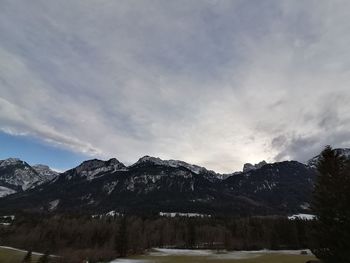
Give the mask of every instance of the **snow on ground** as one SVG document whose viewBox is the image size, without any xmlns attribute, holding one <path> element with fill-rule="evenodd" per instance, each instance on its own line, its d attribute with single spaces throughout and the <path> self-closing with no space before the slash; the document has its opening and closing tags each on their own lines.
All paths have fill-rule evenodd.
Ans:
<svg viewBox="0 0 350 263">
<path fill-rule="evenodd" d="M 223 260 L 248 259 L 255 258 L 261 256 L 265 254 L 279 254 L 296 255 L 300 255 L 302 251 L 306 251 L 308 255 L 312 255 L 311 251 L 307 249 L 301 250 L 269 250 L 243 251 L 229 251 L 221 250 L 223 251 L 211 250 L 202 250 L 180 249 L 171 249 L 157 248 L 153 248 L 151 252 L 148 253 L 149 256 L 154 257 L 168 257 L 183 256 L 202 257 L 205 259 Z M 146 260 L 123 259 L 117 259 L 109 263 L 150 263 L 154 261 Z"/>
<path fill-rule="evenodd" d="M 151 263 L 151 261 L 147 260 L 143 260 L 127 259 L 117 259 L 110 262 L 111 263 Z"/>
<path fill-rule="evenodd" d="M 4 246 L 0 246 L 0 249 L 4 249 L 17 251 L 20 252 L 27 253 L 27 250 L 24 250 L 11 247 Z M 33 255 L 41 256 L 44 254 L 36 252 L 32 252 Z M 49 256 L 57 257 L 58 256 L 52 255 Z"/>
<path fill-rule="evenodd" d="M 115 211 L 113 210 L 111 211 L 110 211 L 104 214 L 99 214 L 93 215 L 90 217 L 95 218 L 100 218 L 100 219 L 104 217 L 111 217 L 118 216 L 116 217 L 123 216 L 123 214 Z"/>
<path fill-rule="evenodd" d="M 316 216 L 311 214 L 294 214 L 296 215 L 288 216 L 289 221 L 290 220 L 294 220 L 298 219 L 303 220 L 312 220 L 316 219 Z"/>
<path fill-rule="evenodd" d="M 149 255 L 154 256 L 208 256 L 212 254 L 213 252 L 214 251 L 208 250 L 201 250 L 181 249 L 168 249 L 158 248 L 154 248 L 152 252 L 149 253 Z"/>
<path fill-rule="evenodd" d="M 204 214 L 192 213 L 186 213 L 170 212 L 159 212 L 159 215 L 162 216 L 166 217 L 170 217 L 172 218 L 177 216 L 182 217 L 200 217 L 202 218 L 207 217 L 211 217 L 211 215 Z"/>
<path fill-rule="evenodd" d="M 7 226 L 11 225 L 12 221 L 14 221 L 15 217 L 14 215 L 6 215 L 4 216 L 0 216 L 0 225 Z"/>
<path fill-rule="evenodd" d="M 243 251 L 225 251 L 225 250 L 217 252 L 216 250 L 201 250 L 179 249 L 172 249 L 154 248 L 152 252 L 149 253 L 150 256 L 201 256 L 208 257 L 214 259 L 246 259 L 258 257 L 264 254 L 270 254 L 272 253 L 277 254 L 281 254 L 300 255 L 302 251 L 306 251 L 311 256 L 311 251 L 307 249 L 303 250 L 269 250 Z"/>
</svg>

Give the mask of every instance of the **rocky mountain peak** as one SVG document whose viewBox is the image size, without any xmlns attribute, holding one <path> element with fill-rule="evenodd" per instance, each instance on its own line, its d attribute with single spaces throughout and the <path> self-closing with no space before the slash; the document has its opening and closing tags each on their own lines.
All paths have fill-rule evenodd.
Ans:
<svg viewBox="0 0 350 263">
<path fill-rule="evenodd" d="M 58 175 L 59 173 L 51 169 L 50 168 L 49 166 L 40 164 L 37 164 L 32 166 L 32 168 L 40 175 L 47 178 L 48 180 L 51 179 L 52 179 Z"/>
<path fill-rule="evenodd" d="M 165 162 L 161 159 L 157 157 L 154 157 L 146 155 L 142 157 L 133 165 L 137 165 L 143 163 L 152 163 L 158 165 L 163 165 L 164 163 Z"/>
<path fill-rule="evenodd" d="M 79 165 L 79 166 L 75 168 L 78 174 L 82 173 L 81 172 L 94 170 L 105 166 L 105 161 L 100 160 L 96 159 L 93 159 L 85 161 L 84 162 Z"/>
<path fill-rule="evenodd" d="M 185 168 L 196 174 L 203 173 L 207 173 L 216 174 L 215 172 L 207 170 L 206 168 L 200 166 L 187 163 L 183 161 L 169 159 L 171 160 L 163 160 L 157 157 L 153 157 L 146 155 L 138 160 L 132 167 L 137 166 L 141 164 L 147 163 L 151 163 L 153 165 L 165 166 L 169 167 L 178 168 L 180 167 Z"/>
<path fill-rule="evenodd" d="M 23 164 L 24 162 L 17 158 L 7 158 L 9 159 L 1 160 L 0 161 L 0 166 L 5 167 L 3 166 L 16 165 Z"/>
<path fill-rule="evenodd" d="M 262 167 L 268 163 L 264 160 L 258 163 L 259 164 L 254 164 L 254 165 L 250 163 L 248 163 L 244 164 L 243 168 L 243 172 L 248 172 L 252 170 L 260 169 Z"/>
<path fill-rule="evenodd" d="M 112 172 L 120 170 L 126 169 L 125 165 L 114 158 L 111 159 L 107 161 L 106 161 L 95 159 L 85 161 L 77 167 L 73 169 L 78 176 L 85 177 L 89 180 L 93 179 L 98 175 L 103 173 Z M 71 171 L 66 171 L 69 172 Z"/>
<path fill-rule="evenodd" d="M 125 165 L 115 158 L 112 158 L 110 159 L 106 162 L 110 165 L 117 165 L 125 167 Z"/>
</svg>

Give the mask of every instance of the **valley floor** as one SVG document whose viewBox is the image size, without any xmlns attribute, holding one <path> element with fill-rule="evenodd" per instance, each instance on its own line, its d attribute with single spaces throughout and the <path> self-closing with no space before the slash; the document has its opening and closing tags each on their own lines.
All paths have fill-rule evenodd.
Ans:
<svg viewBox="0 0 350 263">
<path fill-rule="evenodd" d="M 27 252 L 22 250 L 12 248 L 8 247 L 0 247 L 0 262 L 3 263 L 21 263 Z M 33 258 L 33 262 L 35 262 L 39 259 L 39 255 L 33 253 L 32 260 Z"/>
<path fill-rule="evenodd" d="M 309 260 L 315 259 L 308 250 L 308 255 L 301 255 L 301 250 L 295 250 L 273 251 L 269 250 L 253 251 L 246 251 L 224 252 L 205 250 L 192 250 L 170 249 L 156 249 L 151 250 L 147 255 L 131 257 L 127 259 L 117 259 L 109 263 L 188 263 L 199 263 L 203 262 L 210 263 L 304 263 Z M 6 247 L 0 247 L 0 263 L 21 263 L 27 251 Z M 36 262 L 39 258 L 39 254 L 33 252 L 32 262 Z"/>
<path fill-rule="evenodd" d="M 199 263 L 203 262 L 210 263 L 304 263 L 309 260 L 315 259 L 309 250 L 307 255 L 301 255 L 301 250 L 269 251 L 271 250 L 253 251 L 220 252 L 207 250 L 189 250 L 167 249 L 155 249 L 146 255 L 127 259 L 118 259 L 111 262 L 112 263 L 175 263 L 179 262 L 184 263 Z"/>
</svg>

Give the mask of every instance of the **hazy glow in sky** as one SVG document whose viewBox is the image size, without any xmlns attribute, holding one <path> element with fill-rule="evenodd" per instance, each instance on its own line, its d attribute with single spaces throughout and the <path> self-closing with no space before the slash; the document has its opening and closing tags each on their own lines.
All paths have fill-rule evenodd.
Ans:
<svg viewBox="0 0 350 263">
<path fill-rule="evenodd" d="M 37 140 L 51 150 L 30 152 L 58 169 L 63 166 L 62 151 L 73 154 L 78 159 L 115 157 L 128 164 L 147 154 L 166 159 L 179 159 L 221 172 L 230 172 L 241 169 L 244 162 L 273 161 L 292 159 L 304 161 L 315 155 L 328 143 L 336 147 L 348 147 L 350 143 L 350 21 L 350 1 L 282 1 L 179 0 L 175 1 L 91 0 L 37 0 L 33 1 L 13 0 L 1 0 L 0 5 L 0 130 L 12 139 L 18 141 L 10 153 L 0 146 L 2 156 L 16 153 L 26 158 L 20 143 L 23 138 Z"/>
</svg>

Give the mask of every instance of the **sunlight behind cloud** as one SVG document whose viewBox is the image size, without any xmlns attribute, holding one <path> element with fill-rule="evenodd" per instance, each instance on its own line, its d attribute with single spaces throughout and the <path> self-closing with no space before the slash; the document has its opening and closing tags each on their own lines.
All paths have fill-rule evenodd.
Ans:
<svg viewBox="0 0 350 263">
<path fill-rule="evenodd" d="M 132 163 L 145 154 L 168 159 L 178 159 L 205 166 L 219 172 L 230 172 L 241 169 L 244 162 L 275 161 L 293 159 L 304 161 L 318 153 L 324 145 L 329 144 L 340 147 L 349 145 L 350 111 L 349 104 L 350 58 L 347 51 L 350 41 L 350 31 L 347 26 L 350 13 L 349 3 L 341 1 L 330 4 L 326 1 L 311 1 L 306 4 L 292 1 L 175 1 L 37 1 L 33 3 L 14 0 L 0 3 L 0 129 L 10 134 L 35 136 L 47 143 L 92 157 L 104 158 L 115 157 L 126 163 Z"/>
</svg>

